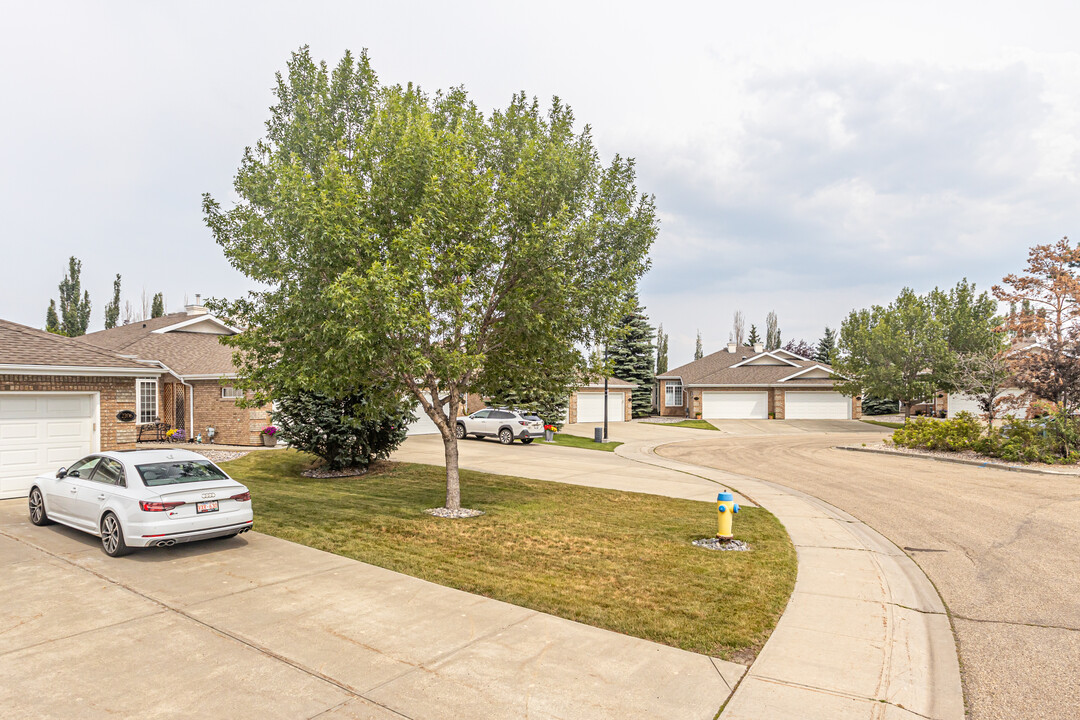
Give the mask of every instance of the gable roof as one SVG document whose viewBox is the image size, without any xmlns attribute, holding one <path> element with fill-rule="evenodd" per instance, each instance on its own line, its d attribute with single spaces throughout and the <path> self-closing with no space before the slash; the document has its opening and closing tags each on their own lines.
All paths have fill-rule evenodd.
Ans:
<svg viewBox="0 0 1080 720">
<path fill-rule="evenodd" d="M 830 366 L 784 351 L 778 351 L 755 353 L 752 346 L 739 346 L 734 353 L 728 352 L 726 348 L 657 376 L 658 379 L 681 379 L 684 386 L 758 386 L 785 383 L 832 385 L 833 380 L 826 378 L 800 378 L 799 376 L 818 367 L 833 373 Z M 753 360 L 765 357 L 780 361 L 776 364 L 753 364 Z"/>
<path fill-rule="evenodd" d="M 129 357 L 84 343 L 79 339 L 69 338 L 8 321 L 0 319 L 0 372 L 10 373 L 17 372 L 28 374 L 55 374 L 60 371 L 82 374 L 108 374 L 157 375 L 162 373 L 160 369 Z"/>
<path fill-rule="evenodd" d="M 174 372 L 185 377 L 217 377 L 235 375 L 236 369 L 232 361 L 233 350 L 221 344 L 219 339 L 223 335 L 189 331 L 190 322 L 212 322 L 227 330 L 226 334 L 236 334 L 234 330 L 212 315 L 190 316 L 183 311 L 89 334 L 83 337 L 84 341 L 98 347 L 136 356 L 141 359 L 161 362 Z"/>
</svg>

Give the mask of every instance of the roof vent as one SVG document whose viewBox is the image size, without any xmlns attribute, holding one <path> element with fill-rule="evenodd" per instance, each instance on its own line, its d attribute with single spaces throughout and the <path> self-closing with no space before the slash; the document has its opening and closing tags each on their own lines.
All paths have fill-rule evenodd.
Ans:
<svg viewBox="0 0 1080 720">
<path fill-rule="evenodd" d="M 192 316 L 203 315 L 208 313 L 207 308 L 201 304 L 201 294 L 195 294 L 195 303 L 190 305 L 186 305 L 185 310 L 187 315 Z"/>
<path fill-rule="evenodd" d="M 737 346 L 735 342 L 729 342 L 727 345 L 727 351 L 733 355 L 736 351 Z"/>
<path fill-rule="evenodd" d="M 764 350 L 764 345 L 761 343 L 754 343 L 753 348 L 755 353 L 758 354 L 762 353 Z"/>
</svg>

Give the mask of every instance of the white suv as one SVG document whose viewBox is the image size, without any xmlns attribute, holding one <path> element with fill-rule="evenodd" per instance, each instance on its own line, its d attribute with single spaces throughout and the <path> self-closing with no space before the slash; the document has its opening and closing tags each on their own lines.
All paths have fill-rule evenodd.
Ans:
<svg viewBox="0 0 1080 720">
<path fill-rule="evenodd" d="M 505 409 L 482 409 L 468 416 L 456 418 L 456 434 L 458 439 L 463 439 L 470 434 L 478 438 L 489 437 L 498 437 L 502 444 L 510 444 L 517 438 L 524 444 L 529 444 L 536 438 L 544 436 L 544 422 L 536 415 Z"/>
</svg>

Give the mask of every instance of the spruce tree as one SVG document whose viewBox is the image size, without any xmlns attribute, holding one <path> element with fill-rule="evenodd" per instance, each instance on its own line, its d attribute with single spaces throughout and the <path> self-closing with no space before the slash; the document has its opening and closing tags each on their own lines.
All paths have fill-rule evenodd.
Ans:
<svg viewBox="0 0 1080 720">
<path fill-rule="evenodd" d="M 662 323 L 658 329 L 657 333 L 656 350 L 656 366 L 655 375 L 661 375 L 667 372 L 668 368 L 668 335 L 664 333 Z"/>
<path fill-rule="evenodd" d="M 653 329 L 649 324 L 635 292 L 628 298 L 633 309 L 629 314 L 624 317 L 615 339 L 611 346 L 609 355 L 613 375 L 618 378 L 637 385 L 632 394 L 632 413 L 634 417 L 643 417 L 652 413 L 652 387 L 654 382 L 653 365 Z"/>
<path fill-rule="evenodd" d="M 54 334 L 63 335 L 60 325 L 59 317 L 58 317 L 55 300 L 51 299 L 49 305 L 47 312 L 45 329 L 49 332 Z"/>
<path fill-rule="evenodd" d="M 110 329 L 116 327 L 119 318 L 120 310 L 121 275 L 117 273 L 114 283 L 114 292 L 112 300 L 105 306 L 105 329 Z"/>
<path fill-rule="evenodd" d="M 91 305 L 88 292 L 82 291 L 80 278 L 81 272 L 81 262 L 73 256 L 69 260 L 69 268 L 59 286 L 59 324 L 61 332 L 69 337 L 78 337 L 84 335 L 89 324 Z"/>
<path fill-rule="evenodd" d="M 155 318 L 162 317 L 165 313 L 163 295 L 163 293 L 159 292 L 153 296 L 151 314 L 151 318 Z"/>
<path fill-rule="evenodd" d="M 694 357 L 695 360 L 701 359 L 703 356 L 703 348 L 701 335 L 698 329 L 697 333 L 695 350 Z"/>
<path fill-rule="evenodd" d="M 824 335 L 818 343 L 816 353 L 813 359 L 818 362 L 826 364 L 831 364 L 836 352 L 836 332 L 826 325 Z"/>
<path fill-rule="evenodd" d="M 755 324 L 751 324 L 749 335 L 747 339 L 747 343 L 751 346 L 762 342 L 760 337 L 757 332 Z"/>
</svg>

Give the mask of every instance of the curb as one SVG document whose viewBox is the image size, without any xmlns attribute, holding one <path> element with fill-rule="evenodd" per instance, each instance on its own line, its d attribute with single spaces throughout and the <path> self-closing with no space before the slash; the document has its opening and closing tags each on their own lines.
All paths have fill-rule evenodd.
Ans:
<svg viewBox="0 0 1080 720">
<path fill-rule="evenodd" d="M 1063 477 L 1075 477 L 1080 478 L 1080 474 L 1049 470 L 1013 466 L 992 462 L 941 457 L 914 453 L 906 453 L 874 448 L 868 448 L 845 446 L 835 446 L 834 449 L 853 452 L 859 452 L 908 458 L 913 458 L 948 463 L 959 464 L 983 468 L 1003 470 L 1013 472 Z"/>
</svg>

